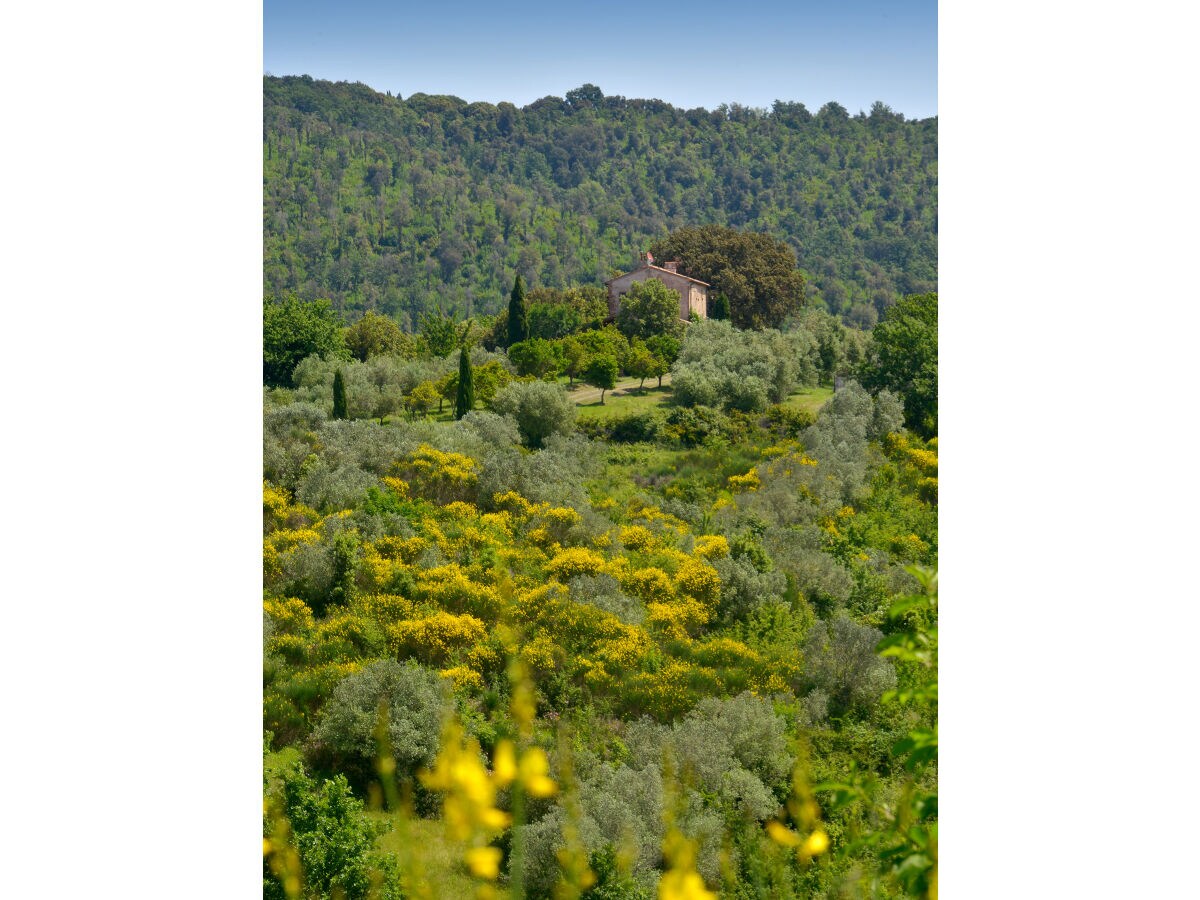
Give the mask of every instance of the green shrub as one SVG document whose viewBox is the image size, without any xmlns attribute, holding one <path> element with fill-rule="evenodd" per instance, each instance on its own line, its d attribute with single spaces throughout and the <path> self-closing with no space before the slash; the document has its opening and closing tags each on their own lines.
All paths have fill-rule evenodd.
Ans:
<svg viewBox="0 0 1200 900">
<path fill-rule="evenodd" d="M 655 442 L 659 437 L 664 424 L 664 417 L 656 411 L 649 410 L 618 417 L 608 423 L 606 438 L 612 442 L 626 443 Z"/>
<path fill-rule="evenodd" d="M 308 777 L 301 766 L 295 764 L 283 772 L 276 807 L 286 818 L 291 842 L 299 857 L 304 899 L 311 900 L 342 898 L 346 900 L 364 900 L 369 896 L 383 900 L 398 900 L 402 897 L 394 861 L 372 851 L 380 829 L 364 816 L 362 802 L 354 798 L 346 779 L 340 776 L 319 782 Z M 287 895 L 283 885 L 270 868 L 270 858 L 264 856 L 263 900 L 283 900 Z M 272 816 L 264 816 L 264 838 L 285 839 L 281 829 Z"/>
<path fill-rule="evenodd" d="M 542 382 L 515 382 L 500 390 L 491 407 L 497 414 L 513 416 L 524 441 L 529 447 L 540 448 L 551 435 L 569 433 L 573 428 L 577 409 L 561 385 Z"/>
<path fill-rule="evenodd" d="M 309 759 L 323 770 L 346 774 L 355 785 L 362 786 L 372 780 L 379 749 L 376 737 L 381 700 L 387 705 L 389 737 L 399 776 L 411 776 L 420 768 L 431 764 L 438 748 L 442 719 L 448 708 L 446 686 L 437 674 L 413 662 L 403 664 L 393 660 L 380 660 L 345 678 L 337 684 L 307 747 Z"/>
</svg>

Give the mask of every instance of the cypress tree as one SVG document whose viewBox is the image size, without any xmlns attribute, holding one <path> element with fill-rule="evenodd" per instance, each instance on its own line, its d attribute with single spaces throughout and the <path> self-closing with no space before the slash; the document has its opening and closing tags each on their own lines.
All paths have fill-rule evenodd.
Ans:
<svg viewBox="0 0 1200 900">
<path fill-rule="evenodd" d="M 718 293 L 716 296 L 713 309 L 709 316 L 710 318 L 718 320 L 730 320 L 730 309 L 728 297 L 723 293 Z"/>
<path fill-rule="evenodd" d="M 344 378 L 340 369 L 335 372 L 333 387 L 333 419 L 347 419 L 347 399 Z"/>
<path fill-rule="evenodd" d="M 511 293 L 508 311 L 508 346 L 528 339 L 528 320 L 528 311 L 525 304 L 525 287 L 522 277 L 518 273 Z"/>
<path fill-rule="evenodd" d="M 455 405 L 455 419 L 461 419 L 475 407 L 475 398 L 473 382 L 473 375 L 466 347 L 462 346 L 460 350 L 459 372 Z"/>
</svg>

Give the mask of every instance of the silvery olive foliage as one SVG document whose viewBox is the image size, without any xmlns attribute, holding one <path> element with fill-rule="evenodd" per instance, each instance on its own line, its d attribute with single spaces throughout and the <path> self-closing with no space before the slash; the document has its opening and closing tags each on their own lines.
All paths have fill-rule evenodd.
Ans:
<svg viewBox="0 0 1200 900">
<path fill-rule="evenodd" d="M 876 649 L 883 635 L 878 629 L 857 623 L 844 616 L 839 616 L 828 622 L 817 622 L 810 631 L 804 650 L 804 679 L 809 686 L 824 693 L 828 698 L 828 710 L 833 715 L 865 711 L 876 703 L 883 693 L 896 685 L 896 675 L 892 662 L 878 655 Z"/>
<path fill-rule="evenodd" d="M 804 327 L 785 333 L 774 331 L 740 331 L 726 321 L 704 320 L 691 325 L 684 336 L 679 357 L 672 367 L 672 382 L 675 399 L 685 406 L 699 405 L 761 412 L 768 404 L 782 402 L 797 386 L 811 386 L 817 384 L 819 359 L 817 340 Z"/>
<path fill-rule="evenodd" d="M 557 384 L 538 381 L 528 382 L 514 382 L 501 389 L 492 403 L 492 410 L 499 414 L 512 416 L 516 421 L 524 442 L 532 448 L 541 448 L 551 435 L 570 433 L 573 429 L 576 415 L 576 406 L 562 386 Z"/>
<path fill-rule="evenodd" d="M 575 763 L 582 819 L 577 823 L 581 840 L 592 854 L 610 846 L 632 850 L 634 879 L 653 891 L 662 861 L 664 786 L 664 764 L 668 759 L 675 789 L 682 797 L 676 821 L 682 832 L 698 844 L 697 869 L 710 884 L 720 883 L 720 860 L 726 815 L 735 813 L 761 822 L 777 812 L 787 787 L 792 761 L 788 751 L 785 721 L 775 713 L 769 701 L 746 693 L 730 699 L 707 698 L 674 725 L 661 725 L 646 719 L 628 724 L 624 738 L 630 754 L 624 762 L 613 766 L 584 753 Z M 563 810 L 556 806 L 546 817 L 526 828 L 527 851 L 526 866 L 532 896 L 545 896 L 557 877 L 556 850 L 562 847 Z"/>
<path fill-rule="evenodd" d="M 347 677 L 337 684 L 306 749 L 312 761 L 324 769 L 343 773 L 361 784 L 372 777 L 379 749 L 376 737 L 381 700 L 387 705 L 389 744 L 400 776 L 412 776 L 419 768 L 431 765 L 438 749 L 442 722 L 450 707 L 447 685 L 436 673 L 411 661 L 403 663 L 384 658 Z"/>
<path fill-rule="evenodd" d="M 713 564 L 721 580 L 719 603 L 720 616 L 723 621 L 730 622 L 743 619 L 760 606 L 781 603 L 787 588 L 786 576 L 778 571 L 760 572 L 750 560 L 743 556 L 719 558 Z"/>
<path fill-rule="evenodd" d="M 821 607 L 837 608 L 847 603 L 855 587 L 854 577 L 845 566 L 822 549 L 827 536 L 816 526 L 812 524 L 785 528 L 770 528 L 764 534 L 763 543 L 778 570 L 783 573 L 805 598 Z"/>
<path fill-rule="evenodd" d="M 479 495 L 484 505 L 497 494 L 513 490 L 534 502 L 547 502 L 555 506 L 567 506 L 584 511 L 590 506 L 582 483 L 593 475 L 600 463 L 600 455 L 595 446 L 578 434 L 550 436 L 541 449 L 531 452 L 510 446 L 496 449 L 482 459 L 479 472 Z"/>
</svg>

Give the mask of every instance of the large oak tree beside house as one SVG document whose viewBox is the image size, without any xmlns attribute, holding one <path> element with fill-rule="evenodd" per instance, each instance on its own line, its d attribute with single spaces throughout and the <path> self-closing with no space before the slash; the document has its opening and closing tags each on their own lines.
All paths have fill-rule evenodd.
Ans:
<svg viewBox="0 0 1200 900">
<path fill-rule="evenodd" d="M 731 322 L 740 329 L 778 328 L 787 316 L 800 310 L 805 302 L 805 278 L 798 269 L 795 254 L 788 245 L 768 235 L 716 225 L 681 228 L 651 246 L 651 253 L 656 258 L 679 260 L 678 272 L 708 283 L 713 294 L 722 293 L 729 299 Z"/>
</svg>

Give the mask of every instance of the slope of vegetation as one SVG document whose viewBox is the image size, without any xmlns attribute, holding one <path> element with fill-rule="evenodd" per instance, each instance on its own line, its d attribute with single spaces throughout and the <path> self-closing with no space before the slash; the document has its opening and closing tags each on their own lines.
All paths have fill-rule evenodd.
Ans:
<svg viewBox="0 0 1200 900">
<path fill-rule="evenodd" d="M 670 398 L 603 417 L 581 417 L 554 372 L 520 375 L 509 352 L 469 346 L 482 332 L 456 325 L 464 349 L 435 354 L 426 335 L 359 360 L 337 350 L 303 358 L 288 385 L 267 390 L 264 405 L 264 726 L 268 756 L 263 891 L 275 897 L 698 897 L 937 896 L 936 651 L 937 439 L 905 428 L 906 408 L 923 431 L 936 423 L 936 298 L 930 295 L 892 307 L 879 339 L 855 337 L 832 318 L 809 312 L 780 331 L 741 331 L 722 321 L 692 324 L 673 353 Z M 582 332 L 595 354 L 619 353 L 626 367 L 640 344 L 612 328 Z M 469 372 L 473 386 L 491 385 L 455 420 L 453 381 Z M 912 371 L 893 365 L 897 344 L 915 348 L 928 363 Z M 334 381 L 341 383 L 347 418 L 334 418 Z"/>
<path fill-rule="evenodd" d="M 770 111 L 733 106 L 684 110 L 659 101 L 607 97 L 592 84 L 521 108 L 419 94 L 401 100 L 357 84 L 323 82 L 303 77 L 264 78 L 264 290 L 276 296 L 295 290 L 303 299 L 329 298 L 353 319 L 367 309 L 394 316 L 415 332 L 422 314 L 437 308 L 467 316 L 500 312 L 516 274 L 532 286 L 598 285 L 615 271 L 631 269 L 639 253 L 680 227 L 709 223 L 771 234 L 794 250 L 815 302 L 861 327 L 869 327 L 901 295 L 936 290 L 937 176 L 937 120 L 906 121 L 881 103 L 856 117 L 834 102 L 811 114 L 802 104 L 777 102 Z"/>
</svg>

